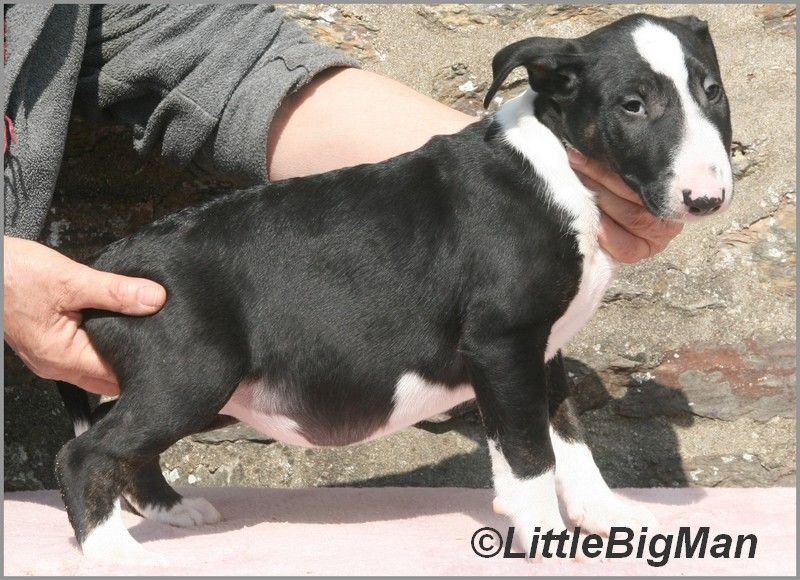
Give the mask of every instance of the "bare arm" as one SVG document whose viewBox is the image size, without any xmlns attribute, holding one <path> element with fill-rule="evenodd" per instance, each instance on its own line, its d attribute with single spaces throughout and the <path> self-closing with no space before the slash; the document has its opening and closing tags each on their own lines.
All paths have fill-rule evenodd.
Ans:
<svg viewBox="0 0 800 580">
<path fill-rule="evenodd" d="M 383 160 L 419 147 L 434 135 L 455 133 L 476 119 L 450 108 L 396 81 L 368 71 L 353 69 L 330 69 L 316 78 L 283 105 L 274 122 L 267 146 L 268 173 L 273 180 L 318 173 L 336 168 Z M 578 154 L 570 156 L 573 168 L 590 188 L 597 193 L 599 206 L 603 212 L 599 239 L 601 246 L 620 262 L 634 263 L 662 251 L 681 230 L 681 224 L 659 220 L 646 211 L 637 195 L 619 177 L 601 165 Z"/>
</svg>

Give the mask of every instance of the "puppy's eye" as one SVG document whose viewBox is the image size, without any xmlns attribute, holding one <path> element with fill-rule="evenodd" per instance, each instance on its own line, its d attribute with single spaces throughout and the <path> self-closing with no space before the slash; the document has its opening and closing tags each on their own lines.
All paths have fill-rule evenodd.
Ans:
<svg viewBox="0 0 800 580">
<path fill-rule="evenodd" d="M 630 114 L 636 116 L 644 116 L 646 113 L 645 104 L 639 99 L 630 99 L 625 101 L 622 105 L 623 109 Z"/>
<path fill-rule="evenodd" d="M 709 102 L 714 102 L 718 100 L 722 93 L 720 85 L 712 81 L 707 81 L 704 85 L 704 90 L 707 98 Z"/>
</svg>

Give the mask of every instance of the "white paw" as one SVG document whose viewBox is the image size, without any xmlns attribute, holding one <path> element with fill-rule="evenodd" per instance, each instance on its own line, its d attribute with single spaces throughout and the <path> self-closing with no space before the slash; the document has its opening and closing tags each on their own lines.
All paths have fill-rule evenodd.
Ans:
<svg viewBox="0 0 800 580">
<path fill-rule="evenodd" d="M 168 509 L 162 507 L 137 505 L 131 498 L 127 498 L 133 507 L 145 518 L 178 527 L 192 527 L 217 523 L 222 520 L 220 514 L 208 501 L 201 497 L 191 498 L 184 497 L 180 502 Z"/>
<path fill-rule="evenodd" d="M 89 532 L 81 545 L 82 552 L 86 558 L 94 561 L 108 563 L 120 563 L 153 566 L 163 566 L 168 564 L 168 560 L 163 555 L 148 551 L 132 537 L 122 521 L 119 504 L 119 500 L 116 500 L 112 512 L 108 518 Z"/>
<path fill-rule="evenodd" d="M 534 563 L 556 558 L 544 558 L 541 553 L 545 542 L 543 538 L 550 530 L 555 535 L 560 535 L 565 529 L 571 535 L 571 530 L 567 530 L 557 508 L 557 503 L 553 497 L 554 502 L 535 507 L 541 509 L 530 509 L 531 502 L 524 502 L 522 508 L 511 498 L 498 497 L 493 500 L 492 506 L 495 513 L 509 517 L 514 525 L 513 549 L 518 552 L 524 552 L 526 560 Z M 531 549 L 535 542 L 534 556 L 531 558 Z M 551 541 L 550 546 L 556 546 L 557 540 Z M 510 540 L 506 536 L 506 541 Z"/>
<path fill-rule="evenodd" d="M 507 508 L 504 503 L 499 497 L 495 497 L 492 505 L 494 513 L 499 514 L 497 515 L 507 516 L 508 512 Z"/>
<path fill-rule="evenodd" d="M 210 502 L 204 498 L 200 497 L 195 497 L 191 498 L 183 498 L 182 502 L 184 506 L 195 511 L 197 513 L 201 514 L 202 519 L 201 524 L 214 524 L 219 522 L 223 519 L 220 514 Z"/>
<path fill-rule="evenodd" d="M 657 527 L 657 520 L 648 509 L 641 506 L 629 503 L 610 492 L 599 497 L 586 499 L 581 501 L 565 501 L 565 505 L 568 519 L 575 525 L 580 527 L 584 533 L 593 533 L 608 536 L 612 527 L 627 527 L 638 533 L 645 526 L 651 531 Z"/>
</svg>

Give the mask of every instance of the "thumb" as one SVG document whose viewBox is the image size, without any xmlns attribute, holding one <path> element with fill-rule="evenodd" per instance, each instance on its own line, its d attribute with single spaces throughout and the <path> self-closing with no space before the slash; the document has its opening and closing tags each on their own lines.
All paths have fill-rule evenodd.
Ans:
<svg viewBox="0 0 800 580">
<path fill-rule="evenodd" d="M 68 309 L 94 308 L 132 315 L 150 315 L 160 310 L 166 300 L 166 290 L 160 285 L 147 279 L 130 277 L 99 271 L 80 264 L 71 277 L 69 284 L 70 295 L 64 306 Z"/>
</svg>

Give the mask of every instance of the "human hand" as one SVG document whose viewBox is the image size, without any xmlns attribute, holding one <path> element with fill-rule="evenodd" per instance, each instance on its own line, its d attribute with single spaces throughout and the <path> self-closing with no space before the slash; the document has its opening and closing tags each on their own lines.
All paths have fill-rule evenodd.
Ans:
<svg viewBox="0 0 800 580">
<path fill-rule="evenodd" d="M 148 315 L 157 312 L 166 300 L 166 290 L 156 282 L 98 271 L 74 261 L 45 246 L 29 240 L 4 236 L 4 339 L 32 371 L 42 378 L 67 381 L 95 393 L 110 395 L 119 394 L 119 387 L 112 369 L 99 356 L 81 325 L 82 320 L 81 309 L 94 308 L 132 315 Z"/>
<path fill-rule="evenodd" d="M 638 194 L 628 187 L 620 177 L 599 163 L 587 158 L 576 150 L 568 149 L 568 155 L 571 166 L 583 183 L 596 194 L 597 203 L 601 211 L 599 243 L 616 261 L 624 263 L 634 263 L 653 256 L 666 248 L 670 241 L 682 231 L 683 223 L 659 219 L 645 209 Z"/>
</svg>

